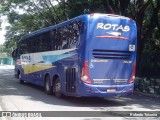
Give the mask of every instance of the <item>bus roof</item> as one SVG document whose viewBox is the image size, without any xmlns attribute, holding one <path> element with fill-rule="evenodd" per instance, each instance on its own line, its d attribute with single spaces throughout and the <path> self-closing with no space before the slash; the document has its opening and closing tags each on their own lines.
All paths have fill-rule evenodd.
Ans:
<svg viewBox="0 0 160 120">
<path fill-rule="evenodd" d="M 56 29 L 62 26 L 72 23 L 73 21 L 82 19 L 87 20 L 88 16 L 93 17 L 98 17 L 102 16 L 109 17 L 118 17 L 118 18 L 131 20 L 133 19 L 128 19 L 130 18 L 122 16 L 118 15 L 110 14 L 94 13 L 91 13 L 93 14 L 84 14 L 79 16 L 63 22 L 55 25 L 44 28 L 41 29 L 33 32 L 22 37 L 19 41 L 20 42 L 29 38 L 32 38 L 33 37 L 49 31 L 55 29 Z"/>
</svg>

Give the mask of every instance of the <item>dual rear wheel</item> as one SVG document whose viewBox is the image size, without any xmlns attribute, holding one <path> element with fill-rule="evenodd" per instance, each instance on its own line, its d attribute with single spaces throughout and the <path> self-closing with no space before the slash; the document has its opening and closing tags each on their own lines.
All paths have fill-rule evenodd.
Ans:
<svg viewBox="0 0 160 120">
<path fill-rule="evenodd" d="M 50 76 L 48 75 L 45 80 L 45 91 L 47 94 L 51 94 L 54 93 L 57 98 L 61 98 L 62 97 L 61 86 L 60 79 L 57 77 L 55 80 L 54 84 L 52 86 L 50 82 L 51 81 L 50 78 Z"/>
<path fill-rule="evenodd" d="M 46 75 L 45 82 L 45 91 L 47 94 L 51 94 L 54 93 L 57 98 L 61 98 L 62 97 L 61 86 L 60 79 L 57 77 L 55 80 L 54 84 L 52 86 L 50 82 L 51 81 L 50 78 L 49 74 L 47 77 Z M 20 71 L 19 73 L 18 71 L 17 76 L 21 85 L 22 84 L 24 83 L 24 80 L 22 80 L 21 75 Z"/>
</svg>

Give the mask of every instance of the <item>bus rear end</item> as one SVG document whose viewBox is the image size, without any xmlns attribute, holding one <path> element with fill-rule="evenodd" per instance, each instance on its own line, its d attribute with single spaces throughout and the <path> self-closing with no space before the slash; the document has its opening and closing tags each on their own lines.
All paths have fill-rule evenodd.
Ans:
<svg viewBox="0 0 160 120">
<path fill-rule="evenodd" d="M 100 14 L 90 14 L 88 17 L 89 23 L 87 27 L 87 37 L 85 41 L 85 58 L 82 64 L 81 75 L 81 90 L 79 94 L 83 96 L 95 96 L 99 97 L 116 96 L 124 96 L 129 95 L 133 93 L 135 75 L 136 63 L 136 38 L 137 34 L 136 29 L 136 25 L 133 20 L 126 17 L 116 15 Z"/>
</svg>

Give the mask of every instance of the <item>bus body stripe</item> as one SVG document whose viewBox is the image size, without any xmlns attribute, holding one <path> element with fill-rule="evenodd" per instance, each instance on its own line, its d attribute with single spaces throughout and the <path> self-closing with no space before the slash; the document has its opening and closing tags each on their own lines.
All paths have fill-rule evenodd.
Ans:
<svg viewBox="0 0 160 120">
<path fill-rule="evenodd" d="M 119 39 L 123 40 L 127 40 L 129 39 L 125 37 L 113 36 L 95 36 L 98 38 L 108 38 Z"/>
</svg>

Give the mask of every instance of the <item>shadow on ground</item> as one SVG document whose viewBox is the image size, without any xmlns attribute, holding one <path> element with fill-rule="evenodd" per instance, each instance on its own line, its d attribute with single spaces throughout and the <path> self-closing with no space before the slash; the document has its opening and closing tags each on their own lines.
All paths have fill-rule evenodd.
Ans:
<svg viewBox="0 0 160 120">
<path fill-rule="evenodd" d="M 59 99 L 55 97 L 52 95 L 46 95 L 44 92 L 43 88 L 38 86 L 27 83 L 23 84 L 19 84 L 18 79 L 17 81 L 14 77 L 13 70 L 2 70 L 4 71 L 0 71 L 0 95 L 3 96 L 11 95 L 20 96 L 30 96 L 26 99 L 30 99 L 33 101 L 40 101 L 48 104 L 55 105 L 65 106 L 80 107 L 89 107 L 94 110 L 106 110 L 110 108 L 110 110 L 112 110 L 111 107 L 113 108 L 120 107 L 124 110 L 129 111 L 133 110 L 133 106 L 136 105 L 140 107 L 141 108 L 145 108 L 153 110 L 158 109 L 160 108 L 160 103 L 158 102 L 159 100 L 152 98 L 148 98 L 141 96 L 134 96 L 119 98 L 104 98 L 106 99 L 91 97 L 87 98 L 86 96 L 85 98 L 83 97 L 79 98 L 75 97 L 67 97 L 67 96 L 62 99 Z"/>
</svg>

